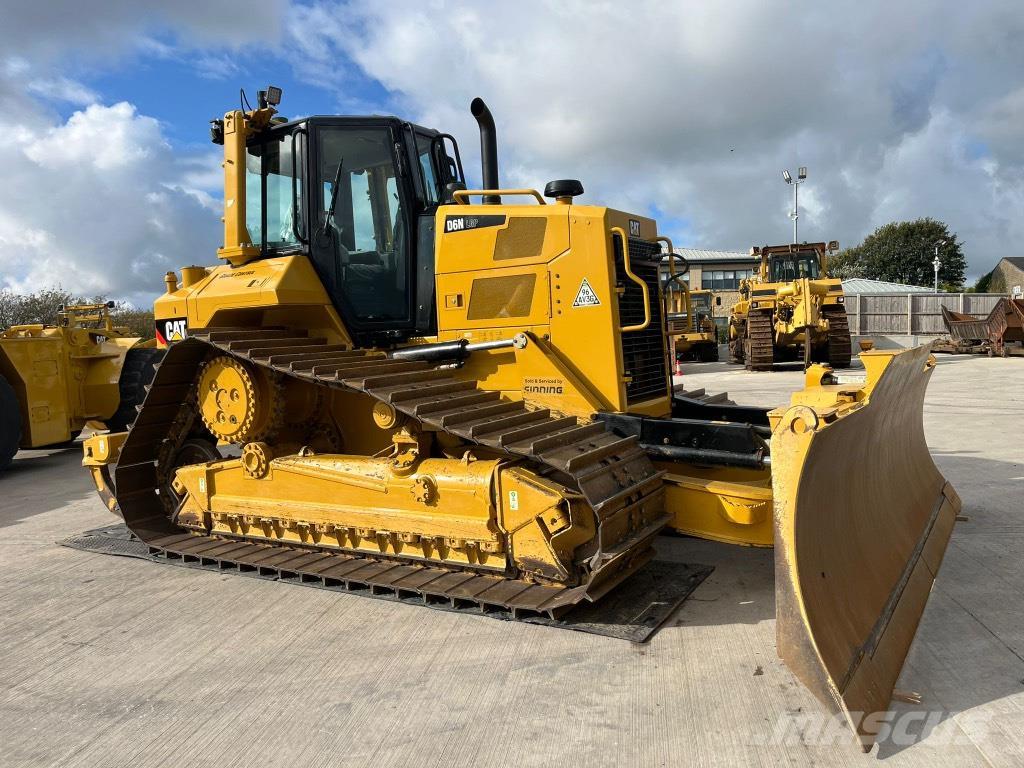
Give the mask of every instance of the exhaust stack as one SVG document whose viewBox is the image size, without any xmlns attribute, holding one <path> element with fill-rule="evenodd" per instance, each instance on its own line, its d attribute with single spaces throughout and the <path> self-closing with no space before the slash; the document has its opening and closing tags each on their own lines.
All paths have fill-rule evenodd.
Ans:
<svg viewBox="0 0 1024 768">
<path fill-rule="evenodd" d="M 483 100 L 478 97 L 471 102 L 470 109 L 479 126 L 481 146 L 481 167 L 483 188 L 490 190 L 499 189 L 496 130 L 493 116 Z M 488 204 L 500 204 L 500 197 L 495 195 L 484 196 L 483 203 Z"/>
</svg>

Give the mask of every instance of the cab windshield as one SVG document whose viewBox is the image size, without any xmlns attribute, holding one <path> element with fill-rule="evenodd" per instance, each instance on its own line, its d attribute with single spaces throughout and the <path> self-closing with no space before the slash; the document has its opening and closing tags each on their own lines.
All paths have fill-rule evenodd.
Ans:
<svg viewBox="0 0 1024 768">
<path fill-rule="evenodd" d="M 789 282 L 803 278 L 816 279 L 820 278 L 820 262 L 817 252 L 804 252 L 804 253 L 772 255 L 770 263 L 770 282 L 776 283 L 781 282 Z"/>
</svg>

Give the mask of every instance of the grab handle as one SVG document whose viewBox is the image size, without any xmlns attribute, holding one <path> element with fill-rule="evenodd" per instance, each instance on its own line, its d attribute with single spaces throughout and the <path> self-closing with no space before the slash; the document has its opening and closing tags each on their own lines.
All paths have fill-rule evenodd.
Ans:
<svg viewBox="0 0 1024 768">
<path fill-rule="evenodd" d="M 644 330 L 649 327 L 651 320 L 651 315 L 649 291 L 647 284 L 632 271 L 630 259 L 628 239 L 623 229 L 616 226 L 611 228 L 611 232 L 618 235 L 622 244 L 624 269 L 628 277 L 640 287 L 642 291 L 644 311 L 644 322 L 636 325 L 619 327 L 622 333 Z"/>
<path fill-rule="evenodd" d="M 539 204 L 543 205 L 547 204 L 543 197 L 536 190 L 530 189 L 499 189 L 497 190 L 458 190 L 453 193 L 453 198 L 455 202 L 463 205 L 470 205 L 468 198 L 471 196 L 531 196 L 535 198 Z"/>
</svg>

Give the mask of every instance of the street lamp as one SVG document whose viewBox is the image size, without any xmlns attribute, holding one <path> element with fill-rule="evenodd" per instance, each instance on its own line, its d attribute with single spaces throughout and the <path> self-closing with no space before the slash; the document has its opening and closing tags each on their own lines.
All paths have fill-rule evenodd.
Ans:
<svg viewBox="0 0 1024 768">
<path fill-rule="evenodd" d="M 788 170 L 783 170 L 782 174 L 785 182 L 793 187 L 793 209 L 789 215 L 793 222 L 793 244 L 798 243 L 798 220 L 799 216 L 798 209 L 798 187 L 807 177 L 807 167 L 801 165 L 798 169 L 797 179 L 794 180 Z"/>
<path fill-rule="evenodd" d="M 934 292 L 938 294 L 938 289 L 939 271 L 941 264 L 939 257 L 939 248 L 947 243 L 945 240 L 939 240 L 934 245 L 934 249 L 935 257 L 932 263 L 934 270 Z"/>
</svg>

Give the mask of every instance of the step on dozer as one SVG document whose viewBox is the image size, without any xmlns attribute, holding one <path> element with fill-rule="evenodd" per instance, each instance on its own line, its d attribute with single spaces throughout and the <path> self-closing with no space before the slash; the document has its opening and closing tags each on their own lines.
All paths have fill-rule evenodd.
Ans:
<svg viewBox="0 0 1024 768">
<path fill-rule="evenodd" d="M 250 112 L 234 111 L 213 124 L 213 139 L 225 148 L 224 264 L 169 273 L 155 308 L 157 336 L 169 346 L 132 428 L 89 438 L 84 459 L 105 502 L 158 557 L 460 607 L 557 616 L 582 601 L 597 601 L 651 559 L 656 535 L 666 528 L 722 541 L 778 548 L 780 653 L 809 687 L 835 706 L 885 708 L 944 546 L 957 499 L 931 463 L 921 429 L 922 399 L 932 363 L 923 350 L 869 355 L 863 383 L 837 383 L 830 368 L 813 365 L 791 408 L 771 410 L 673 397 L 665 303 L 658 274 L 667 242 L 649 218 L 575 202 L 583 186 L 573 179 L 550 182 L 544 193 L 500 189 L 493 121 L 480 99 L 471 104 L 481 128 L 484 190 L 468 191 L 453 137 L 391 117 L 278 119 L 279 90 L 267 89 Z"/>
</svg>

